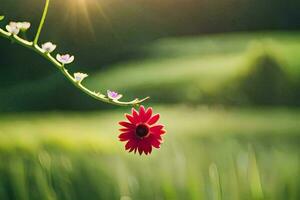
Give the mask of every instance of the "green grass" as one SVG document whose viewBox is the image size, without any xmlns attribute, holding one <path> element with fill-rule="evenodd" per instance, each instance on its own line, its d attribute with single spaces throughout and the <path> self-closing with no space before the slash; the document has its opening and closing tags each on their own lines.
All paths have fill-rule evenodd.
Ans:
<svg viewBox="0 0 300 200">
<path fill-rule="evenodd" d="M 231 199 L 299 199 L 300 195 L 299 186 L 299 175 L 300 163 L 299 156 L 300 110 L 278 109 L 232 109 L 178 106 L 173 107 L 155 106 L 155 110 L 162 114 L 162 120 L 168 131 L 161 149 L 154 151 L 150 157 L 125 153 L 123 144 L 117 141 L 117 121 L 123 119 L 122 110 L 88 113 L 42 113 L 18 115 L 12 114 L 0 117 L 0 199 L 131 199 Z"/>
</svg>

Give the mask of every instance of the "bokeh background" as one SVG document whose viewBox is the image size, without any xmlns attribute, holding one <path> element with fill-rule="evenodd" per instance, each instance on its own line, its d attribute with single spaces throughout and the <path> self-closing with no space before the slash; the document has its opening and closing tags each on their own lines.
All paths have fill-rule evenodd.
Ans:
<svg viewBox="0 0 300 200">
<path fill-rule="evenodd" d="M 156 112 L 160 112 L 167 131 L 164 145 L 150 156 L 142 156 L 125 153 L 123 145 L 118 140 L 118 121 L 123 120 L 123 112 L 130 112 L 130 108 L 121 108 L 104 104 L 87 96 L 75 88 L 49 63 L 37 55 L 0 37 L 0 65 L 1 69 L 0 102 L 0 199 L 32 200 L 37 199 L 119 199 L 123 200 L 138 199 L 217 199 L 300 199 L 300 31 L 300 1 L 293 0 L 92 0 L 51 0 L 48 16 L 39 42 L 51 41 L 59 46 L 55 53 L 70 53 L 75 55 L 75 62 L 67 67 L 71 72 L 82 71 L 91 75 L 83 82 L 88 87 L 104 93 L 108 88 L 124 94 L 124 101 L 137 97 L 152 96 L 145 106 L 152 106 Z M 41 0 L 0 0 L 0 14 L 7 16 L 0 25 L 3 29 L 9 21 L 31 21 L 32 27 L 23 37 L 32 41 L 45 3 Z"/>
</svg>

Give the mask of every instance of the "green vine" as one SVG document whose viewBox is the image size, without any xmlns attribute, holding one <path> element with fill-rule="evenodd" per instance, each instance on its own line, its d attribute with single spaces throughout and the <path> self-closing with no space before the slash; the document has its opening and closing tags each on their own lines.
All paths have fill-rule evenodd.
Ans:
<svg viewBox="0 0 300 200">
<path fill-rule="evenodd" d="M 38 41 L 47 15 L 50 0 L 46 0 L 43 13 L 37 32 L 33 41 L 29 41 L 22 38 L 18 36 L 19 31 L 26 31 L 30 27 L 30 23 L 26 22 L 20 23 L 22 22 L 12 22 L 6 26 L 7 31 L 0 28 L 0 36 L 5 37 L 3 38 L 9 39 L 13 42 L 29 49 L 32 50 L 53 64 L 72 84 L 83 92 L 97 100 L 104 102 L 120 106 L 136 106 L 150 98 L 148 97 L 141 99 L 137 98 L 131 101 L 127 102 L 118 101 L 122 95 L 114 92 L 116 94 L 118 94 L 116 98 L 114 96 L 110 96 L 109 93 L 107 95 L 101 94 L 103 93 L 93 91 L 82 85 L 82 80 L 88 75 L 81 73 L 76 73 L 72 76 L 65 67 L 65 65 L 73 61 L 68 62 L 64 62 L 59 59 L 60 55 L 58 54 L 56 60 L 51 54 L 52 50 L 48 51 L 38 45 Z M 85 75 L 81 77 L 79 81 L 75 74 Z M 0 16 L 0 21 L 4 19 L 4 16 Z M 26 28 L 25 25 L 23 27 L 23 23 L 26 23 Z M 56 46 L 52 49 L 54 50 Z M 67 55 L 62 55 L 65 56 Z"/>
</svg>

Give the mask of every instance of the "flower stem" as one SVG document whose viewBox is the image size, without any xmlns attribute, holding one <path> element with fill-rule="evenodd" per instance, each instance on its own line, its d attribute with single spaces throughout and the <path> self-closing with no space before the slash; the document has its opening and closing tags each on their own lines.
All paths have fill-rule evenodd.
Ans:
<svg viewBox="0 0 300 200">
<path fill-rule="evenodd" d="M 95 99 L 103 102 L 115 105 L 122 106 L 136 106 L 150 98 L 148 97 L 141 99 L 137 98 L 131 101 L 127 102 L 122 102 L 118 100 L 112 100 L 105 96 L 105 95 L 98 92 L 92 91 L 84 86 L 80 83 L 76 82 L 74 78 L 68 71 L 64 66 L 48 53 L 44 53 L 44 52 L 38 45 L 33 42 L 28 41 L 23 39 L 16 35 L 14 35 L 0 28 L 0 36 L 9 39 L 15 43 L 16 43 L 29 49 L 32 50 L 38 54 L 43 57 L 51 63 L 62 72 L 63 75 L 76 87 L 83 92 Z"/>
<path fill-rule="evenodd" d="M 44 9 L 41 20 L 40 19 L 40 23 L 35 37 L 33 42 L 35 46 L 38 43 L 39 37 L 43 27 L 47 14 L 50 0 L 46 0 L 46 2 L 44 8 Z"/>
<path fill-rule="evenodd" d="M 37 43 L 38 43 L 39 37 L 43 27 L 47 14 L 50 1 L 51 0 L 46 0 L 43 13 L 42 16 L 36 35 L 33 42 L 23 39 L 17 35 L 12 34 L 0 28 L 0 36 L 11 40 L 11 41 L 34 51 L 46 59 L 62 72 L 62 73 L 72 84 L 83 92 L 92 97 L 100 101 L 101 101 L 112 104 L 122 106 L 136 106 L 140 104 L 146 100 L 150 98 L 148 97 L 147 97 L 143 99 L 139 99 L 137 98 L 132 101 L 126 102 L 122 102 L 118 100 L 114 100 L 110 99 L 103 94 L 99 92 L 92 91 L 87 88 L 80 83 L 75 80 L 73 76 L 69 73 L 67 69 L 65 69 L 64 65 L 59 62 L 53 57 L 48 53 L 44 53 L 44 51 L 39 47 Z"/>
</svg>

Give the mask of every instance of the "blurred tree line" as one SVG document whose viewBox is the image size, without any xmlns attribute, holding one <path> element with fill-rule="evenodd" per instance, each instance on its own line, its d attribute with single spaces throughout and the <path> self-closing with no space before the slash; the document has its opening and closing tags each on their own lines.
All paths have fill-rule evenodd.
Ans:
<svg viewBox="0 0 300 200">
<path fill-rule="evenodd" d="M 90 73 L 96 70 L 105 70 L 112 64 L 121 61 L 143 57 L 147 54 L 142 47 L 159 38 L 174 36 L 180 36 L 227 32 L 242 31 L 273 30 L 300 30 L 299 17 L 300 1 L 295 0 L 168 0 L 65 0 L 52 0 L 46 24 L 39 42 L 51 41 L 58 44 L 58 52 L 74 54 L 76 59 L 72 68 Z M 23 48 L 16 45 L 10 45 L 8 40 L 0 39 L 0 65 L 2 72 L 0 90 L 0 111 L 38 110 L 47 109 L 78 109 L 77 103 L 72 106 L 72 98 L 78 98 L 84 101 L 90 98 L 79 93 L 51 66 L 47 62 Z M 0 0 L 0 14 L 6 15 L 6 20 L 1 23 L 2 27 L 10 21 L 31 21 L 32 27 L 24 38 L 33 38 L 36 29 L 44 6 L 44 1 L 28 0 Z M 83 108 L 99 106 L 100 105 L 93 101 Z M 64 98 L 68 101 L 52 103 L 54 99 Z"/>
</svg>

